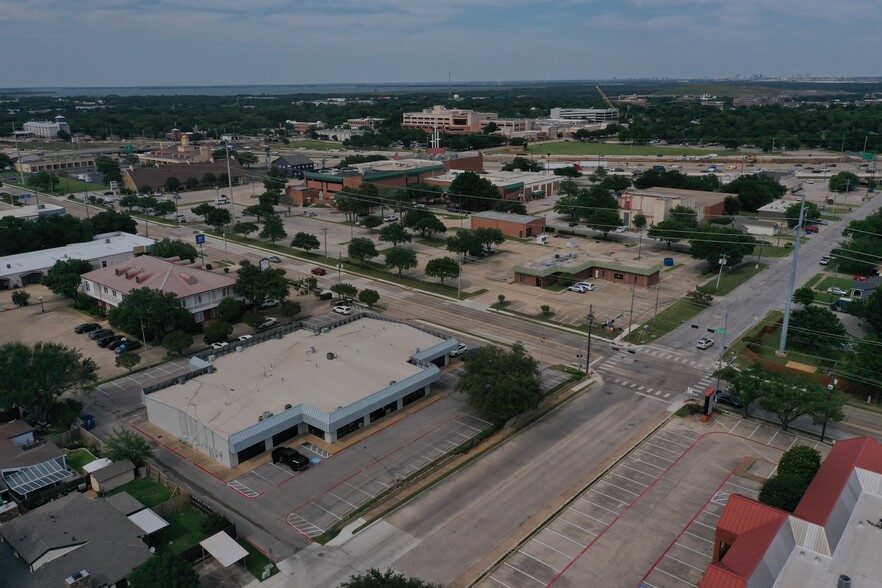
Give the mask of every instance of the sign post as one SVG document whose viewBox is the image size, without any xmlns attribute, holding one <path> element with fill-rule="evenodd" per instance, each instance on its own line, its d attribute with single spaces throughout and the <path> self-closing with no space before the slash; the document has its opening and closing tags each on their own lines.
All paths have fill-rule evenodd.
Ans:
<svg viewBox="0 0 882 588">
<path fill-rule="evenodd" d="M 205 235 L 201 233 L 195 236 L 195 240 L 196 244 L 200 246 L 200 255 L 202 267 L 203 270 L 205 268 L 204 255 L 204 251 Z"/>
</svg>

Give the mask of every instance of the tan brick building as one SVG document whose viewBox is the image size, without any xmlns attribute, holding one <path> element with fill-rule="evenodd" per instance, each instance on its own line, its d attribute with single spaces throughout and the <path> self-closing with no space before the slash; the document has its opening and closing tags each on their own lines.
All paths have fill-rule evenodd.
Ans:
<svg viewBox="0 0 882 588">
<path fill-rule="evenodd" d="M 480 228 L 488 228 L 499 229 L 506 237 L 521 238 L 528 238 L 537 236 L 545 232 L 545 218 L 532 216 L 493 211 L 486 211 L 471 215 L 470 220 L 472 230 Z"/>
</svg>

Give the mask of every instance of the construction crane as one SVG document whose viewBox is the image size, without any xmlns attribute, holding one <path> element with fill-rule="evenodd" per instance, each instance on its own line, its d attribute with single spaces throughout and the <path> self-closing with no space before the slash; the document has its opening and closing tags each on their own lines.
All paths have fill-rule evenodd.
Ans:
<svg viewBox="0 0 882 588">
<path fill-rule="evenodd" d="M 596 84 L 596 88 L 603 100 L 607 105 L 610 109 L 612 109 L 616 108 L 614 104 L 612 102 L 605 94 L 598 84 L 597 86 Z"/>
</svg>

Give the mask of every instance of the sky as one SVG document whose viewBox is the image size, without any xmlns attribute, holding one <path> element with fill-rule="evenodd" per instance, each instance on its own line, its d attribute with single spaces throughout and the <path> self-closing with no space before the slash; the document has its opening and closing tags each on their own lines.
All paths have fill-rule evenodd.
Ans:
<svg viewBox="0 0 882 588">
<path fill-rule="evenodd" d="M 755 75 L 878 76 L 882 17 L 877 0 L 0 0 L 0 87 L 48 87 L 447 82 L 490 81 L 655 78 L 724 78 Z"/>
</svg>

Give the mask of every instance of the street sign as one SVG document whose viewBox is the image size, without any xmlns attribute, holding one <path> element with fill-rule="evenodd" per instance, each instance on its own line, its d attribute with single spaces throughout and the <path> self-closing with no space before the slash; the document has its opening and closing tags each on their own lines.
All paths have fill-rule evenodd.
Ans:
<svg viewBox="0 0 882 588">
<path fill-rule="evenodd" d="M 205 243 L 205 235 L 203 234 L 198 234 L 195 236 L 195 240 L 197 245 L 201 245 Z"/>
<path fill-rule="evenodd" d="M 872 161 L 875 159 L 875 155 L 873 153 L 865 152 L 861 152 L 860 155 L 862 159 L 868 161 Z"/>
<path fill-rule="evenodd" d="M 722 329 L 718 329 L 714 331 L 715 333 L 724 334 L 728 334 L 728 331 Z"/>
</svg>

